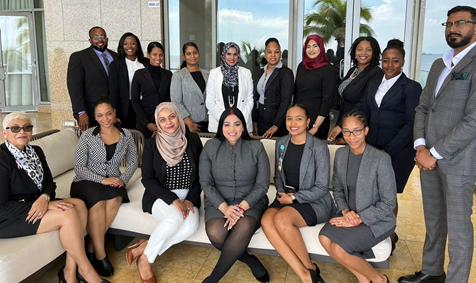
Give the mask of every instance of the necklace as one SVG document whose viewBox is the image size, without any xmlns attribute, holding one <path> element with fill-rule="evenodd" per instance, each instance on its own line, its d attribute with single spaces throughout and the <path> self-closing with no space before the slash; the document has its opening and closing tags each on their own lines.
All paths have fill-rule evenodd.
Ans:
<svg viewBox="0 0 476 283">
<path fill-rule="evenodd" d="M 353 72 L 350 77 L 351 79 L 352 80 L 356 78 L 362 71 L 360 71 L 357 67 Z"/>
<path fill-rule="evenodd" d="M 232 108 L 234 106 L 235 102 L 235 98 L 234 96 L 230 96 L 229 94 L 228 98 L 229 102 L 229 107 Z"/>
</svg>

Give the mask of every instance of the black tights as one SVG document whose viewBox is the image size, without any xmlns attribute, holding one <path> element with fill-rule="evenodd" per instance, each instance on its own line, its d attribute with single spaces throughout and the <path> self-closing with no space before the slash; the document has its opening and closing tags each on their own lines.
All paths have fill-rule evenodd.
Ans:
<svg viewBox="0 0 476 283">
<path fill-rule="evenodd" d="M 259 278 L 265 274 L 266 270 L 256 256 L 248 254 L 247 248 L 254 233 L 259 227 L 258 221 L 249 216 L 245 216 L 238 221 L 230 231 L 224 226 L 226 219 L 211 219 L 206 224 L 206 231 L 209 238 L 214 247 L 221 251 L 220 257 L 214 269 L 209 277 L 203 282 L 218 282 L 228 271 L 232 267 L 236 260 L 243 262 L 249 266 L 254 276 Z"/>
</svg>

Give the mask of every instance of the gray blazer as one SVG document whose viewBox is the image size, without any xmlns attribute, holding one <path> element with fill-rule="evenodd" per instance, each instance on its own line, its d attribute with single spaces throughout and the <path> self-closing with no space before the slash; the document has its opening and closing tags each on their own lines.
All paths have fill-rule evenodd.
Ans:
<svg viewBox="0 0 476 283">
<path fill-rule="evenodd" d="M 392 166 L 391 159 L 389 155 L 367 144 L 363 154 L 357 178 L 356 189 L 356 205 L 357 211 L 363 223 L 370 227 L 375 237 L 381 236 L 396 226 L 396 218 L 393 212 L 396 202 L 396 198 L 397 194 L 395 176 Z M 349 209 L 348 204 L 347 169 L 350 150 L 350 146 L 346 146 L 337 150 L 335 154 L 333 181 L 333 185 L 334 199 L 336 203 L 338 212 L 344 209 Z"/>
<path fill-rule="evenodd" d="M 330 156 L 328 146 L 322 141 L 308 133 L 300 165 L 299 191 L 293 195 L 299 203 L 309 203 L 315 211 L 318 222 L 324 222 L 329 220 L 331 216 L 335 214 L 335 206 L 329 191 L 330 167 Z M 276 143 L 275 166 L 275 176 L 274 178 L 275 186 L 278 192 L 285 192 L 284 187 L 286 183 L 284 171 L 278 169 L 280 157 L 284 157 L 292 135 L 287 135 L 278 139 Z M 284 151 L 280 148 L 284 145 Z"/>
<path fill-rule="evenodd" d="M 253 217 L 259 221 L 262 213 L 268 206 L 268 201 L 267 194 L 269 187 L 270 169 L 269 160 L 263 145 L 259 140 L 244 140 L 240 138 L 232 148 L 230 144 L 227 140 L 223 142 L 216 138 L 212 138 L 205 145 L 200 156 L 199 169 L 200 182 L 205 198 L 206 221 L 212 218 L 223 217 L 223 214 L 217 209 L 224 202 L 230 204 L 233 202 L 238 203 L 244 200 L 249 204 L 250 208 L 245 214 Z"/>
<path fill-rule="evenodd" d="M 191 120 L 196 123 L 204 121 L 208 121 L 207 109 L 205 104 L 206 92 L 206 88 L 203 93 L 186 67 L 185 67 L 173 74 L 170 88 L 171 102 L 177 106 L 183 119 L 189 116 Z M 209 73 L 208 71 L 201 69 L 200 70 L 206 83 L 208 79 Z"/>
<path fill-rule="evenodd" d="M 436 60 L 431 67 L 426 86 L 421 95 L 419 104 L 416 108 L 416 113 L 414 125 L 414 139 L 425 138 L 427 147 L 433 148 L 444 158 L 438 161 L 438 165 L 444 174 L 461 175 L 476 175 L 476 164 L 475 160 L 476 152 L 476 46 L 466 54 L 445 79 L 435 98 L 435 92 L 439 76 L 445 67 L 442 59 Z"/>
</svg>

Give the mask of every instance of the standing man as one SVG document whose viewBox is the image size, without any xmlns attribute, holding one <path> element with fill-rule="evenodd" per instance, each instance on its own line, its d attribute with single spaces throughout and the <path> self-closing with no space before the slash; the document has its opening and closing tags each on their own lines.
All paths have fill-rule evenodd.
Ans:
<svg viewBox="0 0 476 283">
<path fill-rule="evenodd" d="M 117 54 L 107 48 L 108 40 L 105 30 L 101 27 L 95 26 L 89 30 L 89 40 L 91 46 L 83 50 L 73 53 L 70 58 L 67 74 L 67 83 L 69 94 L 71 99 L 74 117 L 78 121 L 80 129 L 84 132 L 89 126 L 97 125 L 94 116 L 94 103 L 103 95 L 109 95 L 109 84 L 108 77 L 109 67 L 112 61 L 117 58 Z"/>
<path fill-rule="evenodd" d="M 471 219 L 474 189 L 476 180 L 476 46 L 476 9 L 468 6 L 457 6 L 448 11 L 445 25 L 445 35 L 447 43 L 452 49 L 445 53 L 442 58 L 435 61 L 432 66 L 416 112 L 414 130 L 417 166 L 421 169 L 421 183 L 426 229 L 426 234 L 423 255 L 422 270 L 414 274 L 401 277 L 397 282 L 404 283 L 428 282 L 437 283 L 441 282 L 464 283 L 468 282 L 472 262 L 474 239 Z M 445 248 L 447 235 L 450 260 L 447 277 L 444 271 Z"/>
</svg>

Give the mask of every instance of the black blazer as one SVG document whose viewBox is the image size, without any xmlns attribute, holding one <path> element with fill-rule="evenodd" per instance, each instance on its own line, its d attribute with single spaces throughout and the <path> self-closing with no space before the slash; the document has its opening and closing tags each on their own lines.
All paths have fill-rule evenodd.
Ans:
<svg viewBox="0 0 476 283">
<path fill-rule="evenodd" d="M 41 148 L 37 146 L 33 147 L 40 160 L 44 170 L 43 188 L 41 192 L 36 185 L 23 169 L 18 169 L 15 159 L 3 142 L 0 147 L 0 223 L 9 219 L 16 219 L 20 218 L 25 219 L 34 201 L 44 193 L 49 194 L 52 199 L 55 198 L 55 193 L 56 185 L 53 179 L 51 172 L 46 161 L 45 156 Z M 25 202 L 17 202 L 20 200 L 25 200 Z"/>
<path fill-rule="evenodd" d="M 376 79 L 380 83 L 383 77 L 383 72 L 379 66 L 373 66 L 369 65 L 350 83 L 347 86 L 344 90 L 342 94 L 340 111 L 337 123 L 339 123 L 343 115 L 348 112 L 361 110 L 369 84 Z M 348 79 L 353 72 L 357 67 L 355 66 L 350 69 L 342 81 Z"/>
<path fill-rule="evenodd" d="M 287 108 L 291 104 L 294 88 L 294 77 L 291 69 L 283 65 L 282 68 L 276 68 L 271 75 L 268 80 L 265 87 L 265 92 L 264 109 L 260 113 L 258 106 L 259 96 L 260 96 L 257 90 L 257 85 L 261 77 L 264 73 L 264 69 L 261 69 L 258 74 L 258 79 L 254 83 L 254 96 L 253 121 L 257 123 L 260 119 L 269 127 L 274 125 L 278 127 L 279 136 L 285 135 L 287 133 L 285 125 L 285 119 Z"/>
<path fill-rule="evenodd" d="M 67 73 L 67 85 L 72 104 L 73 112 L 77 118 L 78 112 L 85 111 L 90 116 L 90 120 L 94 120 L 94 104 L 103 94 L 109 94 L 109 81 L 108 76 L 99 58 L 91 46 L 85 49 L 74 53 L 70 56 Z M 118 56 L 114 51 L 107 49 L 115 60 Z"/>
<path fill-rule="evenodd" d="M 370 129 L 369 132 L 369 139 L 371 144 L 380 149 L 384 149 L 389 155 L 393 157 L 406 147 L 413 147 L 413 128 L 415 113 L 415 109 L 419 102 L 422 89 L 420 84 L 410 79 L 403 73 L 400 77 L 388 91 L 383 98 L 379 109 L 375 99 L 376 94 L 381 81 L 374 81 L 369 84 L 367 95 L 362 109 L 369 120 Z"/>
<path fill-rule="evenodd" d="M 163 102 L 171 102 L 170 93 L 170 88 L 172 73 L 168 70 L 161 68 L 161 80 L 159 89 L 157 90 L 149 70 L 150 64 L 148 66 L 135 72 L 131 87 L 131 99 L 132 105 L 137 116 L 137 120 L 141 125 L 145 127 L 150 123 L 155 123 L 154 113 L 157 105 Z"/>
<path fill-rule="evenodd" d="M 125 58 L 120 58 L 112 62 L 109 69 L 109 91 L 111 99 L 113 106 L 116 110 L 116 116 L 123 121 L 127 117 L 129 109 L 129 98 L 130 92 L 129 75 Z M 146 68 L 150 61 L 148 58 L 144 58 L 142 63 Z"/>
<path fill-rule="evenodd" d="M 142 182 L 145 188 L 145 190 L 142 201 L 142 207 L 144 212 L 152 213 L 152 207 L 154 202 L 159 198 L 169 205 L 173 203 L 174 200 L 178 199 L 177 195 L 165 187 L 167 175 L 166 174 L 166 163 L 158 151 L 155 138 L 148 138 L 145 143 L 142 164 Z M 188 142 L 186 151 L 192 165 L 192 177 L 194 180 L 186 198 L 198 208 L 200 208 L 200 199 L 201 189 L 198 172 L 199 166 L 199 157 L 203 147 L 202 143 L 197 133 L 186 132 L 186 137 Z"/>
</svg>

